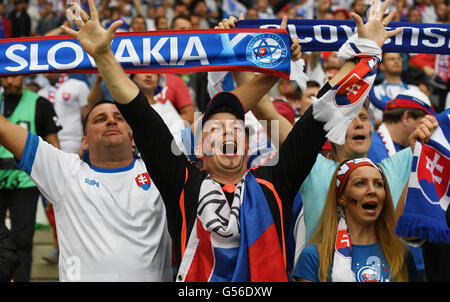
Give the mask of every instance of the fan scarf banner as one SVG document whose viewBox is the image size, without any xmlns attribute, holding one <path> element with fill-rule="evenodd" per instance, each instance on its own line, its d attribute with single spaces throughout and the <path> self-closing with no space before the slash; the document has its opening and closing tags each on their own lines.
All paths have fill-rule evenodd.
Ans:
<svg viewBox="0 0 450 302">
<path fill-rule="evenodd" d="M 416 53 L 450 54 L 450 25 L 446 24 L 432 24 L 400 22 L 392 22 L 386 29 L 391 30 L 401 27 L 404 31 L 392 38 L 387 39 L 382 49 L 385 52 Z M 287 29 L 291 36 L 297 36 L 302 47 L 302 51 L 337 51 L 356 31 L 355 21 L 327 20 L 288 19 Z M 281 21 L 280 19 L 260 19 L 256 20 L 244 20 L 237 22 L 236 28 L 279 28 Z"/>
<path fill-rule="evenodd" d="M 449 218 L 450 190 L 450 109 L 448 109 L 436 116 L 440 127 L 435 129 L 430 139 L 426 143 L 416 142 L 415 147 L 411 173 L 406 198 L 404 212 L 399 219 L 396 229 L 396 233 L 400 236 L 413 237 L 426 240 L 430 242 L 450 244 L 450 222 Z"/>
<path fill-rule="evenodd" d="M 291 71 L 290 56 L 290 36 L 298 36 L 303 51 L 315 51 L 336 50 L 356 32 L 355 23 L 351 21 L 323 20 L 288 20 L 288 32 L 272 27 L 279 27 L 281 20 L 277 19 L 265 20 L 244 20 L 237 23 L 237 29 L 225 30 L 195 30 L 136 32 L 117 33 L 110 48 L 127 73 L 172 73 L 243 70 L 268 73 L 281 77 L 288 78 Z M 76 39 L 70 36 L 48 36 L 46 37 L 31 37 L 0 40 L 0 75 L 25 74 L 58 72 L 71 73 L 88 73 L 97 72 L 94 60 L 84 51 Z M 391 23 L 390 28 L 403 27 L 405 31 L 387 40 L 383 48 L 384 51 L 416 53 L 450 54 L 450 26 L 441 24 Z"/>
<path fill-rule="evenodd" d="M 233 29 L 231 30 L 194 30 L 138 32 L 117 33 L 112 42 L 111 48 L 117 60 L 127 73 L 170 73 L 242 70 L 269 73 L 280 77 L 289 78 L 290 70 L 290 38 L 286 30 L 274 29 Z M 32 37 L 0 40 L 0 75 L 43 73 L 57 72 L 72 73 L 89 73 L 96 72 L 96 66 L 94 60 L 82 48 L 76 39 L 70 36 L 51 36 L 47 37 Z"/>
</svg>

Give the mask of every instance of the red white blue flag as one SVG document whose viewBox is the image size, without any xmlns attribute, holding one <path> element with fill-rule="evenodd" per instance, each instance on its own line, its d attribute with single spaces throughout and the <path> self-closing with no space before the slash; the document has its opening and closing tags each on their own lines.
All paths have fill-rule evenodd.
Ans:
<svg viewBox="0 0 450 302">
<path fill-rule="evenodd" d="M 216 187 L 209 185 L 206 194 L 200 194 L 199 207 L 196 220 L 188 242 L 178 274 L 177 281 L 196 282 L 250 282 L 289 281 L 286 269 L 285 246 L 281 247 L 280 240 L 272 215 L 261 187 L 257 180 L 251 173 L 247 173 L 245 181 L 236 187 L 234 200 L 230 207 Z"/>
<path fill-rule="evenodd" d="M 450 200 L 450 190 L 449 186 L 450 172 L 450 109 L 447 110 L 436 116 L 440 127 L 435 129 L 429 141 L 425 143 L 417 141 L 415 147 L 411 174 L 408 186 L 404 212 L 400 218 L 395 232 L 400 236 L 411 237 L 415 237 L 436 243 L 450 243 L 450 229 L 446 217 Z"/>
</svg>

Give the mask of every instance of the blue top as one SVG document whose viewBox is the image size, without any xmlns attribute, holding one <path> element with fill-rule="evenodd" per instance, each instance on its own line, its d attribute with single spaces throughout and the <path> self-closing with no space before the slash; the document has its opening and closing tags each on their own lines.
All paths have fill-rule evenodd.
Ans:
<svg viewBox="0 0 450 302">
<path fill-rule="evenodd" d="M 389 265 L 381 248 L 378 243 L 367 245 L 360 245 L 352 244 L 352 270 L 355 274 L 356 282 L 394 282 L 389 278 L 390 270 Z M 304 248 L 300 256 L 294 272 L 295 277 L 309 280 L 315 282 L 319 282 L 318 276 L 319 262 L 317 247 L 314 243 Z M 417 279 L 417 271 L 410 253 L 408 251 L 405 255 L 405 259 L 408 271 L 409 282 Z M 330 277 L 331 275 L 331 267 L 330 269 Z"/>
</svg>

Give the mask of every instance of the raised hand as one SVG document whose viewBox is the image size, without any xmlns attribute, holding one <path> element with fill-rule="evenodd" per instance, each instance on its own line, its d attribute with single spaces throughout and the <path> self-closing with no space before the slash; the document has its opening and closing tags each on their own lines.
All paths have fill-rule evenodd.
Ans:
<svg viewBox="0 0 450 302">
<path fill-rule="evenodd" d="M 427 115 L 423 118 L 422 118 L 418 125 L 411 135 L 410 135 L 408 139 L 412 150 L 414 152 L 415 143 L 417 139 L 419 139 L 423 142 L 427 142 L 433 133 L 435 128 L 437 128 L 439 125 L 436 118 L 431 115 Z"/>
<path fill-rule="evenodd" d="M 291 38 L 293 43 L 292 42 L 291 49 L 291 59 L 292 61 L 296 61 L 300 59 L 301 57 L 301 46 L 300 46 L 298 38 L 296 36 L 292 36 Z M 287 28 L 287 23 L 288 19 L 286 15 L 282 18 L 281 26 L 280 24 L 280 29 L 282 29 L 286 30 Z"/>
<path fill-rule="evenodd" d="M 90 16 L 75 2 L 71 3 L 71 8 L 66 10 L 66 15 L 68 19 L 74 21 L 74 22 L 80 30 L 77 31 L 62 24 L 61 28 L 64 32 L 76 38 L 85 51 L 95 59 L 100 55 L 104 54 L 110 51 L 111 42 L 117 29 L 122 25 L 123 21 L 121 20 L 116 21 L 106 30 L 100 23 L 98 13 L 93 0 L 88 0 Z M 80 19 L 75 16 L 74 11 L 79 13 Z"/>
<path fill-rule="evenodd" d="M 235 24 L 238 20 L 234 16 L 230 16 L 228 19 L 224 19 L 218 23 L 218 25 L 214 28 L 217 29 L 228 29 L 235 28 Z M 244 20 L 244 16 L 242 12 L 239 17 L 239 21 L 240 20 Z"/>
<path fill-rule="evenodd" d="M 403 29 L 399 28 L 388 32 L 385 28 L 390 22 L 396 14 L 395 10 L 391 11 L 385 18 L 384 13 L 389 5 L 389 0 L 385 1 L 380 7 L 379 0 L 372 0 L 372 4 L 369 11 L 369 17 L 365 25 L 363 21 L 360 16 L 355 13 L 351 13 L 352 17 L 356 23 L 358 35 L 359 38 L 365 38 L 370 39 L 377 43 L 381 47 L 383 46 L 386 39 L 394 36 L 403 31 Z"/>
</svg>

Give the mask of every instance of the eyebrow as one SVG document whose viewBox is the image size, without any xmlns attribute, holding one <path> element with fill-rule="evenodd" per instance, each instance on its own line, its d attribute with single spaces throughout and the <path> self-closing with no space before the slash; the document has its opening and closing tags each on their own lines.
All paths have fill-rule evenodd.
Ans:
<svg viewBox="0 0 450 302">
<path fill-rule="evenodd" d="M 382 177 L 372 178 L 369 179 L 368 177 L 358 177 L 356 178 L 355 178 L 351 181 L 362 180 L 381 180 L 385 181 L 384 180 Z"/>
<path fill-rule="evenodd" d="M 94 120 L 99 117 L 105 116 L 108 114 L 105 112 L 101 112 L 92 116 L 92 120 Z M 114 112 L 113 115 L 116 116 L 121 116 L 123 115 L 119 112 Z"/>
</svg>

